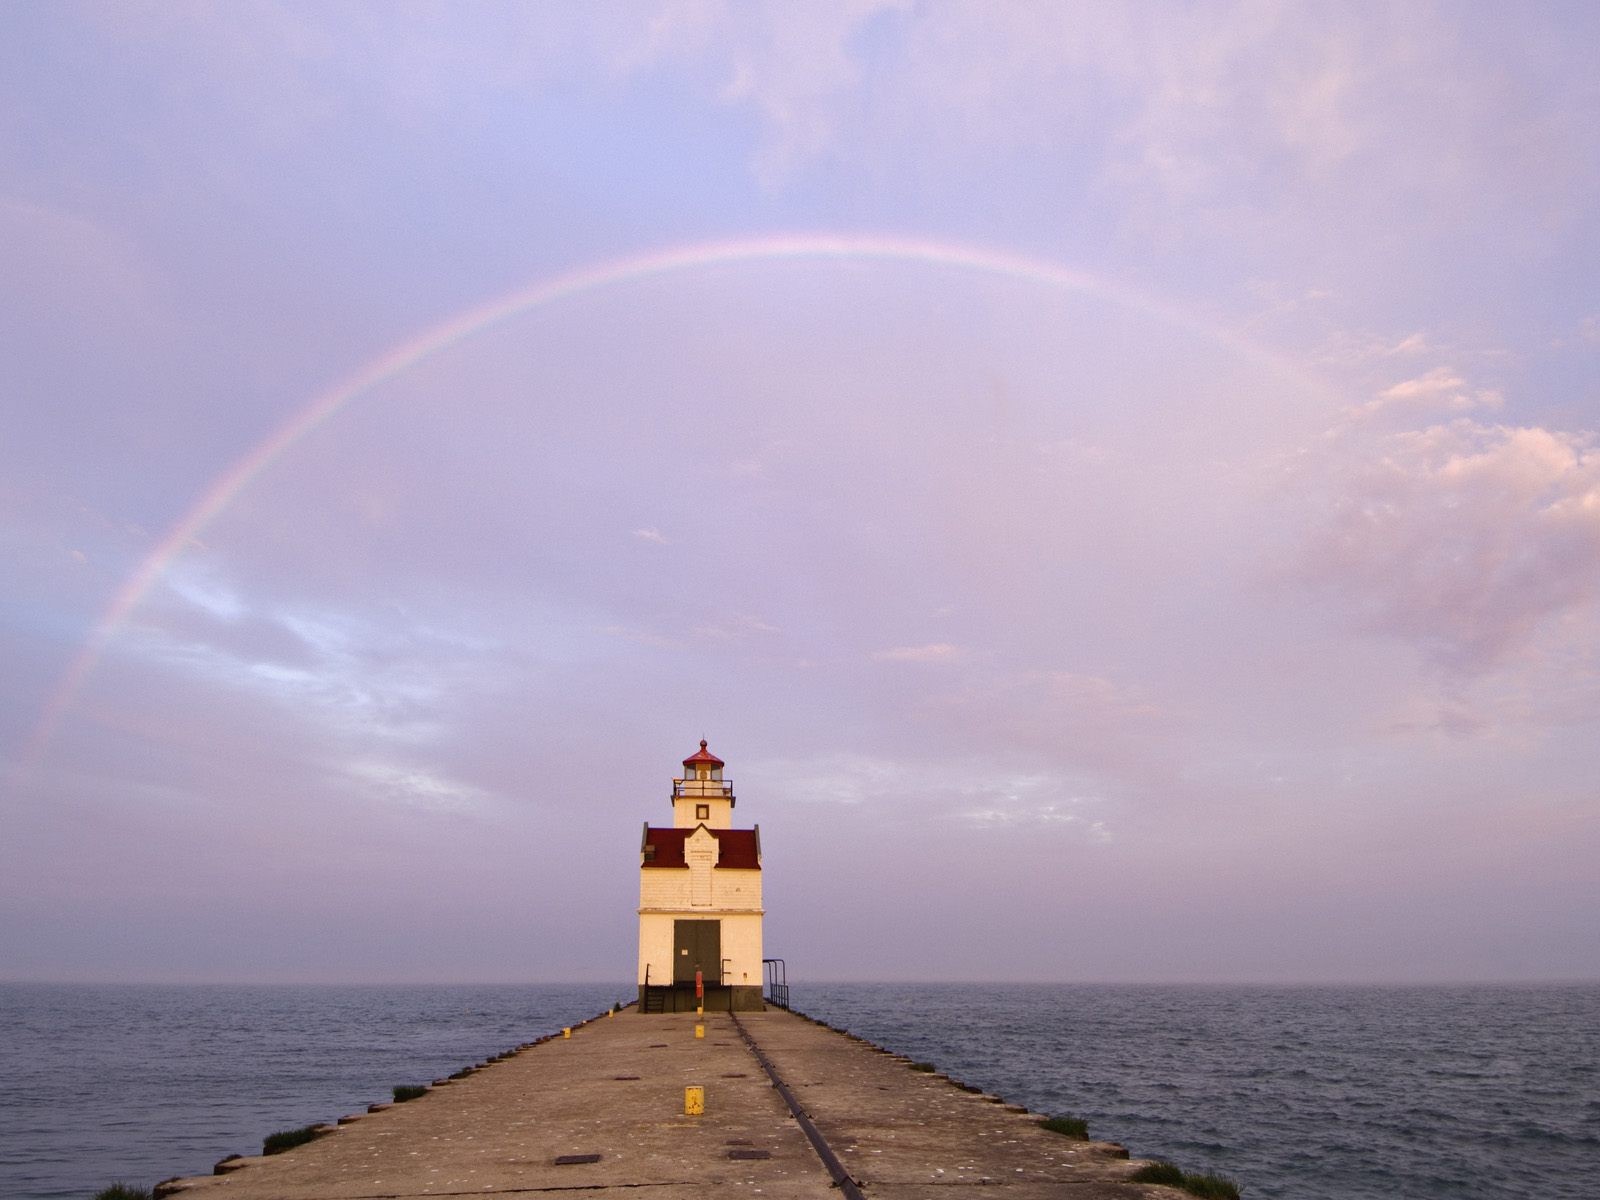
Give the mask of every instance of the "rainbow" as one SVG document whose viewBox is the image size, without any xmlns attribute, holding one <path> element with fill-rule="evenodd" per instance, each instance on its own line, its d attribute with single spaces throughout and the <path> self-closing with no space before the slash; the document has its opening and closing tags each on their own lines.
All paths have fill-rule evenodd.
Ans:
<svg viewBox="0 0 1600 1200">
<path fill-rule="evenodd" d="M 1296 374 L 1287 363 L 1229 330 L 1208 324 L 1174 305 L 1048 261 L 973 245 L 897 236 L 816 234 L 812 233 L 707 242 L 588 265 L 538 282 L 454 316 L 382 354 L 296 411 L 291 418 L 221 473 L 115 592 L 45 703 L 24 748 L 22 767 L 36 763 L 101 655 L 129 615 L 167 569 L 255 478 L 308 434 L 352 402 L 434 354 L 515 315 L 592 291 L 679 272 L 721 265 L 780 260 L 851 260 L 926 264 L 997 275 L 1056 289 L 1088 292 L 1194 332 L 1287 375 Z"/>
</svg>

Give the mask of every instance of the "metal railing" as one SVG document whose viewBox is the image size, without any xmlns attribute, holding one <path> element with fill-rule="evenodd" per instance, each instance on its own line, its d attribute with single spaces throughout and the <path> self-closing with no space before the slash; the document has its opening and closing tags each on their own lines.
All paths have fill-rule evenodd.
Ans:
<svg viewBox="0 0 1600 1200">
<path fill-rule="evenodd" d="M 763 959 L 767 1001 L 775 1005 L 786 1009 L 790 1007 L 785 961 L 780 958 Z"/>
<path fill-rule="evenodd" d="M 692 798 L 733 799 L 732 781 L 715 780 L 685 779 L 673 781 L 673 799 L 684 798 Z"/>
<path fill-rule="evenodd" d="M 656 1011 L 666 1012 L 666 996 L 671 990 L 669 986 L 653 985 L 650 980 L 651 965 L 647 962 L 640 1008 L 641 1013 L 648 1013 Z"/>
</svg>

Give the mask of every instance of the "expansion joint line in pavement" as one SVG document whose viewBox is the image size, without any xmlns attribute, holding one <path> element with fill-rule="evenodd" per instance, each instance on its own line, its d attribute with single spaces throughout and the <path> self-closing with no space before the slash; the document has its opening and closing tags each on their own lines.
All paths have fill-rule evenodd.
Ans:
<svg viewBox="0 0 1600 1200">
<path fill-rule="evenodd" d="M 739 1020 L 736 1014 L 730 1011 L 729 1015 L 740 1035 L 776 1088 L 830 1175 L 833 1183 L 847 1200 L 866 1200 L 857 1181 L 852 1178 L 838 1157 L 752 1036 Z"/>
</svg>

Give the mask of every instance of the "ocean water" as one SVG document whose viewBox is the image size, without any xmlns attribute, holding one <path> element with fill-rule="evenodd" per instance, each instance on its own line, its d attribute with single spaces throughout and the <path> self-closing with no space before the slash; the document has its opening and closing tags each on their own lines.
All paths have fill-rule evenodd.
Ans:
<svg viewBox="0 0 1600 1200">
<path fill-rule="evenodd" d="M 225 1155 L 259 1153 L 264 1136 L 362 1110 L 368 1103 L 390 1100 L 394 1084 L 423 1083 L 629 999 L 631 989 L 620 985 L 387 987 L 0 985 L 0 1197 L 4 1200 L 87 1200 L 112 1181 L 144 1186 L 175 1175 L 206 1174 Z"/>
<path fill-rule="evenodd" d="M 1232 1176 L 1250 1197 L 1357 1200 L 1449 1198 L 1587 1200 L 1600 1196 L 1600 985 L 1509 987 L 1187 987 L 1055 985 L 811 985 L 795 982 L 795 1007 L 1039 1111 L 1084 1116 L 1095 1136 L 1123 1142 L 1135 1153 Z M 173 1175 L 203 1173 L 227 1153 L 256 1153 L 264 1135 L 358 1110 L 401 1083 L 423 1082 L 608 1007 L 630 991 L 620 985 L 472 987 L 188 987 L 0 985 L 0 1196 L 8 1200 L 85 1200 L 114 1179 L 142 1185 Z"/>
<path fill-rule="evenodd" d="M 1124 1143 L 1135 1156 L 1168 1158 L 1184 1168 L 1222 1174 L 1239 1181 L 1247 1197 L 1307 1200 L 1511 1200 L 1596 1200 L 1600 1195 L 1600 985 L 1459 987 L 1013 986 L 996 987 L 842 985 L 801 989 L 794 1006 L 1037 1111 L 1086 1117 L 1092 1136 Z"/>
</svg>

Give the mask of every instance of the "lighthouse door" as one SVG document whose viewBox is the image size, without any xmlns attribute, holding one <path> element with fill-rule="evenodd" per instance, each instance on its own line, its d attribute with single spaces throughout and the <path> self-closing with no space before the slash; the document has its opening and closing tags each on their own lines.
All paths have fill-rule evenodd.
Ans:
<svg viewBox="0 0 1600 1200">
<path fill-rule="evenodd" d="M 675 984 L 693 984 L 696 970 L 702 971 L 706 984 L 718 984 L 721 980 L 720 920 L 688 920 L 674 920 L 673 980 Z"/>
</svg>

